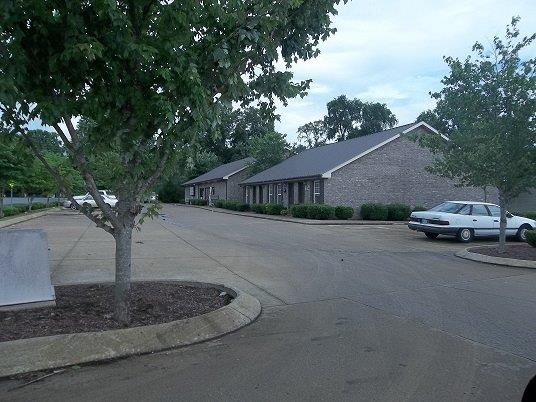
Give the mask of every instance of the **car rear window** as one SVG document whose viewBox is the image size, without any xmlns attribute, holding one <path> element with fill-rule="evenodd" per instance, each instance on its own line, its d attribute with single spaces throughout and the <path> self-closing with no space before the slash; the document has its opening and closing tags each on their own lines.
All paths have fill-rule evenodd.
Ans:
<svg viewBox="0 0 536 402">
<path fill-rule="evenodd" d="M 438 205 L 430 209 L 430 211 L 438 212 L 453 213 L 457 213 L 466 204 L 455 203 L 449 202 L 445 202 L 443 203 Z"/>
</svg>

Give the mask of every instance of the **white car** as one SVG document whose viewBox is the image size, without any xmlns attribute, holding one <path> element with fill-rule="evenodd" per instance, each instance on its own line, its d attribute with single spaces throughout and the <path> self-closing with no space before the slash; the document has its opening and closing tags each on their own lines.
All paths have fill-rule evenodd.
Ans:
<svg viewBox="0 0 536 402">
<path fill-rule="evenodd" d="M 81 201 L 85 199 L 87 197 L 91 197 L 94 203 L 94 201 L 89 192 L 84 195 L 80 195 L 72 197 L 77 201 L 78 205 L 82 205 Z M 109 190 L 98 190 L 100 194 L 104 197 L 105 196 L 109 198 L 116 199 L 116 196 L 111 194 Z M 70 199 L 66 199 L 63 203 L 63 207 L 69 208 L 76 209 L 76 207 L 72 202 Z M 115 202 L 114 205 L 115 207 Z"/>
<path fill-rule="evenodd" d="M 470 201 L 447 201 L 427 211 L 412 212 L 408 225 L 410 229 L 422 232 L 430 239 L 435 239 L 439 234 L 454 236 L 461 242 L 470 242 L 475 237 L 499 236 L 500 223 L 500 207 L 494 204 Z M 520 241 L 526 241 L 526 231 L 536 229 L 536 221 L 531 219 L 517 216 L 507 213 L 507 223 L 506 236 L 514 236 Z"/>
<path fill-rule="evenodd" d="M 87 195 L 81 200 L 77 200 L 78 204 L 82 207 L 89 208 L 89 207 L 93 208 L 97 208 L 98 207 L 96 202 L 92 196 L 91 195 Z M 118 201 L 116 197 L 115 196 L 101 195 L 105 204 L 108 204 L 113 209 Z"/>
</svg>

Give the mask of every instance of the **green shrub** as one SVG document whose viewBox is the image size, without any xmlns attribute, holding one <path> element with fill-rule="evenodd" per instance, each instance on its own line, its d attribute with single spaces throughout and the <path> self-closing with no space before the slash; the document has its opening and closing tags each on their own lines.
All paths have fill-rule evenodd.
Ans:
<svg viewBox="0 0 536 402">
<path fill-rule="evenodd" d="M 44 203 L 37 202 L 32 204 L 32 210 L 37 210 L 46 208 L 46 204 Z"/>
<path fill-rule="evenodd" d="M 334 213 L 336 218 L 341 220 L 345 220 L 349 219 L 353 216 L 354 212 L 353 208 L 349 206 L 344 206 L 340 205 L 342 206 L 336 206 L 334 210 Z"/>
<path fill-rule="evenodd" d="M 306 218 L 307 216 L 307 204 L 295 204 L 291 206 L 290 211 L 291 215 L 296 218 Z"/>
<path fill-rule="evenodd" d="M 421 205 L 417 205 L 415 206 L 411 209 L 413 213 L 414 212 L 419 211 L 425 211 L 429 209 Z"/>
<path fill-rule="evenodd" d="M 536 247 L 536 230 L 530 230 L 526 232 L 526 239 L 527 243 L 533 247 Z"/>
<path fill-rule="evenodd" d="M 388 214 L 388 220 L 395 221 L 404 221 L 408 219 L 412 211 L 410 206 L 405 204 L 397 203 L 387 204 Z"/>
<path fill-rule="evenodd" d="M 204 199 L 190 199 L 189 201 L 190 205 L 206 206 L 208 203 L 208 201 Z"/>
<path fill-rule="evenodd" d="M 235 206 L 235 210 L 243 212 L 248 211 L 249 211 L 250 207 L 250 205 L 246 203 L 243 203 L 237 202 Z"/>
<path fill-rule="evenodd" d="M 27 205 L 17 204 L 18 205 L 13 205 L 12 208 L 14 208 L 17 212 L 17 214 L 23 213 L 28 211 L 28 207 Z"/>
<path fill-rule="evenodd" d="M 225 202 L 224 200 L 217 200 L 214 202 L 214 206 L 218 208 L 224 208 Z"/>
<path fill-rule="evenodd" d="M 265 214 L 266 212 L 265 205 L 267 204 L 254 204 L 252 205 L 251 205 L 250 209 L 254 212 L 261 214 Z"/>
<path fill-rule="evenodd" d="M 363 220 L 388 220 L 388 209 L 386 205 L 378 203 L 368 203 L 361 206 L 360 214 Z"/>
<path fill-rule="evenodd" d="M 289 210 L 287 209 L 283 209 L 280 214 L 283 216 L 288 216 L 289 214 Z"/>
<path fill-rule="evenodd" d="M 3 208 L 4 217 L 7 217 L 19 214 L 20 213 L 16 207 L 14 206 L 7 206 Z"/>
<path fill-rule="evenodd" d="M 278 204 L 264 204 L 264 208 L 265 214 L 270 215 L 281 215 L 281 211 L 285 209 L 286 208 L 282 205 Z"/>
</svg>

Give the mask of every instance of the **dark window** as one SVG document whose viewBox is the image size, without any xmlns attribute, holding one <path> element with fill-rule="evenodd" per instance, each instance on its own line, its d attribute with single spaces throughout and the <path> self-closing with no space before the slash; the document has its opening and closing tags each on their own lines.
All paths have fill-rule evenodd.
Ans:
<svg viewBox="0 0 536 402">
<path fill-rule="evenodd" d="M 458 212 L 458 214 L 465 215 L 470 215 L 471 213 L 471 205 L 464 205 Z"/>
<path fill-rule="evenodd" d="M 496 206 L 492 205 L 488 205 L 487 207 L 491 214 L 491 216 L 498 217 L 500 217 L 500 208 Z"/>
<path fill-rule="evenodd" d="M 472 208 L 472 215 L 479 216 L 489 216 L 489 214 L 487 208 L 483 205 L 479 204 L 475 204 Z"/>
</svg>

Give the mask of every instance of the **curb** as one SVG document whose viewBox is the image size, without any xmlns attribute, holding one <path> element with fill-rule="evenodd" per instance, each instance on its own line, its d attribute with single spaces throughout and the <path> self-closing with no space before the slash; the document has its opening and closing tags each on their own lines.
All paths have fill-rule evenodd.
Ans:
<svg viewBox="0 0 536 402">
<path fill-rule="evenodd" d="M 219 337 L 237 330 L 255 321 L 261 312 L 261 304 L 256 298 L 239 290 L 222 285 L 215 285 L 203 283 L 196 283 L 200 286 L 213 286 L 235 297 L 231 303 L 217 310 L 195 317 L 161 324 L 97 332 L 66 334 L 24 339 L 4 342 L 0 342 L 0 378 L 33 371 L 58 368 L 78 364 L 100 361 L 153 352 L 190 345 Z"/>
<path fill-rule="evenodd" d="M 11 218 L 0 220 L 0 228 L 8 227 L 16 224 L 47 215 L 48 213 L 61 210 L 61 207 L 53 207 L 55 208 L 50 208 L 43 211 L 25 214 Z"/>
<path fill-rule="evenodd" d="M 249 213 L 244 213 L 222 209 L 220 208 L 183 204 L 168 204 L 181 207 L 198 208 L 213 212 L 232 215 L 235 215 L 260 219 L 293 223 L 305 225 L 354 225 L 358 226 L 385 225 L 406 225 L 408 222 L 382 221 L 345 220 L 306 220 L 298 218 L 286 218 L 273 215 L 268 215 Z"/>
<path fill-rule="evenodd" d="M 461 258 L 479 262 L 492 264 L 512 267 L 536 269 L 536 261 L 525 260 L 506 258 L 497 257 L 489 256 L 477 253 L 470 252 L 468 247 L 466 249 L 456 252 L 455 255 Z"/>
</svg>

